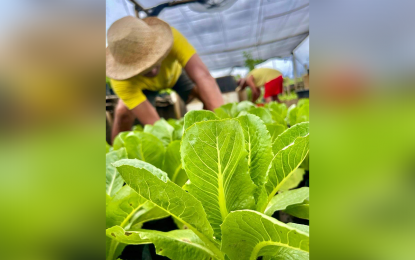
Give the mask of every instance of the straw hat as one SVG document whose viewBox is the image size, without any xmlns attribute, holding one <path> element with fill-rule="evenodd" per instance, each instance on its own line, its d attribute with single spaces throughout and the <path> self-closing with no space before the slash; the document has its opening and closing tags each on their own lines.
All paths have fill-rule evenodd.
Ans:
<svg viewBox="0 0 415 260">
<path fill-rule="evenodd" d="M 142 20 L 132 16 L 128 16 L 114 22 L 109 29 L 107 34 L 108 46 L 106 50 L 106 75 L 111 78 L 118 80 L 122 80 L 127 79 L 147 71 L 163 60 L 168 54 L 173 44 L 173 37 L 171 29 L 169 25 L 160 19 L 153 17 L 149 17 Z"/>
</svg>

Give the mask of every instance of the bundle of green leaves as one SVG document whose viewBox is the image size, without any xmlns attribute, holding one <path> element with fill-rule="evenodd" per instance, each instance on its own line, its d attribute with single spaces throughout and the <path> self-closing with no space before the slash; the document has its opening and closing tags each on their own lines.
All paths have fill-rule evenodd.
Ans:
<svg viewBox="0 0 415 260">
<path fill-rule="evenodd" d="M 106 210 L 107 260 L 117 259 L 126 245 L 155 244 L 157 254 L 173 259 L 209 259 L 254 260 L 263 255 L 263 260 L 290 259 L 309 259 L 309 226 L 292 223 L 284 223 L 272 217 L 275 212 L 282 211 L 299 218 L 308 219 L 309 205 L 309 191 L 307 187 L 297 188 L 304 172 L 299 167 L 309 154 L 309 122 L 296 122 L 288 129 L 287 123 L 294 108 L 287 109 L 284 105 L 273 103 L 259 108 L 248 102 L 223 105 L 215 111 L 191 111 L 185 115 L 184 120 L 161 120 L 152 126 L 146 126 L 142 129 L 136 127 L 134 131 L 121 133 L 116 139 L 113 147 L 107 147 L 107 206 Z M 142 225 L 147 221 L 173 216 L 179 229 L 168 232 L 142 229 Z M 295 112 L 297 118 L 305 119 L 306 114 L 304 110 Z"/>
</svg>

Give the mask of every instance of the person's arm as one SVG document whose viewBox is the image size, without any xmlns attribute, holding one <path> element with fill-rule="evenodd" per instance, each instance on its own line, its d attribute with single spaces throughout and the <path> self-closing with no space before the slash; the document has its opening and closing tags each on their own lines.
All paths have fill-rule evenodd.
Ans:
<svg viewBox="0 0 415 260">
<path fill-rule="evenodd" d="M 185 67 L 185 71 L 193 82 L 197 85 L 200 97 L 206 108 L 213 111 L 214 109 L 219 107 L 224 104 L 224 103 L 219 87 L 214 78 L 210 74 L 207 68 L 198 55 L 199 54 L 194 54 L 188 61 Z"/>
<path fill-rule="evenodd" d="M 140 123 L 144 125 L 147 124 L 153 125 L 154 123 L 160 119 L 160 118 L 156 110 L 147 99 L 131 110 L 135 116 L 140 122 Z"/>
<path fill-rule="evenodd" d="M 255 84 L 253 75 L 250 75 L 246 80 L 247 85 L 251 88 L 252 92 L 252 96 L 253 98 L 252 102 L 255 102 L 259 97 L 261 92 L 259 88 Z"/>
</svg>

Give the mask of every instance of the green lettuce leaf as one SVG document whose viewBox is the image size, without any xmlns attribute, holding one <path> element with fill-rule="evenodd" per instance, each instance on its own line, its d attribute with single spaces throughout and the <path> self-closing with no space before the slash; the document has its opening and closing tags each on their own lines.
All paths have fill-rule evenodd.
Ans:
<svg viewBox="0 0 415 260">
<path fill-rule="evenodd" d="M 281 104 L 274 101 L 273 101 L 269 103 L 268 102 L 267 106 L 270 110 L 271 109 L 277 113 L 283 118 L 285 118 L 287 114 L 287 107 L 285 103 L 281 103 Z"/>
<path fill-rule="evenodd" d="M 112 199 L 112 197 L 110 197 L 107 193 L 106 195 L 106 205 L 107 207 L 109 203 Z"/>
<path fill-rule="evenodd" d="M 269 124 L 274 123 L 271 113 L 266 109 L 262 107 L 255 107 L 248 110 L 248 113 L 253 114 L 259 117 L 265 124 Z"/>
<path fill-rule="evenodd" d="M 234 108 L 233 107 L 237 104 L 233 103 L 230 103 L 223 105 L 220 107 L 215 109 L 214 111 L 218 117 L 222 119 L 233 118 L 233 114 L 232 112 Z"/>
<path fill-rule="evenodd" d="M 141 229 L 142 226 L 144 222 L 165 218 L 169 216 L 169 214 L 168 213 L 150 201 L 148 201 L 135 213 L 130 222 L 131 224 L 125 227 L 129 230 L 134 230 Z"/>
<path fill-rule="evenodd" d="M 308 135 L 309 133 L 309 122 L 305 122 L 303 123 L 297 124 L 292 127 L 288 129 L 278 136 L 272 144 L 272 149 L 274 154 L 276 154 L 285 147 L 289 146 L 291 144 L 299 137 L 304 137 Z"/>
<path fill-rule="evenodd" d="M 303 137 L 299 137 L 290 145 L 281 150 L 275 155 L 273 160 L 268 171 L 268 180 L 265 185 L 268 195 L 268 201 L 270 201 L 273 197 L 279 190 L 284 183 L 291 177 L 293 173 L 298 167 L 307 155 L 309 150 L 309 135 Z"/>
<path fill-rule="evenodd" d="M 107 236 L 106 239 L 106 260 L 113 260 L 117 259 L 117 257 L 121 255 L 126 245 L 126 244 L 119 243 L 119 242 L 114 239 L 111 239 L 111 238 Z"/>
<path fill-rule="evenodd" d="M 255 203 L 253 195 L 255 186 L 249 175 L 245 147 L 245 140 L 242 128 L 238 121 L 234 119 L 227 119 L 219 121 L 208 121 L 197 123 L 187 129 L 183 137 L 181 151 L 183 166 L 189 178 L 190 182 L 186 187 L 193 196 L 201 202 L 207 214 L 208 219 L 215 233 L 215 237 L 220 240 L 221 236 L 220 226 L 229 212 L 240 209 L 253 208 Z"/>
<path fill-rule="evenodd" d="M 176 140 L 169 144 L 166 150 L 164 163 L 163 164 L 162 170 L 167 173 L 170 180 L 180 186 L 184 185 L 188 179 L 187 175 L 182 166 L 180 151 L 180 141 Z"/>
<path fill-rule="evenodd" d="M 267 191 L 264 185 L 257 189 L 256 194 L 255 194 L 257 199 L 256 210 L 261 212 L 265 209 L 268 204 L 268 196 Z"/>
<path fill-rule="evenodd" d="M 192 125 L 198 122 L 201 122 L 211 120 L 215 120 L 219 119 L 213 112 L 206 110 L 193 110 L 186 113 L 186 114 L 184 118 L 184 129 L 187 129 Z"/>
<path fill-rule="evenodd" d="M 222 242 L 222 251 L 226 253 L 231 260 L 255 260 L 260 256 L 268 255 L 269 256 L 274 256 L 283 248 L 289 249 L 302 252 L 309 252 L 309 235 L 302 231 L 287 225 L 275 219 L 255 211 L 247 210 L 231 212 L 225 220 L 222 226 L 223 237 Z"/>
<path fill-rule="evenodd" d="M 176 225 L 178 229 L 188 229 L 188 227 L 180 221 L 178 219 L 174 218 L 173 219 L 173 220 Z"/>
<path fill-rule="evenodd" d="M 297 168 L 292 174 L 284 183 L 280 188 L 279 191 L 287 191 L 294 188 L 298 187 L 298 186 L 301 182 L 305 173 L 305 170 L 301 168 Z M 308 158 L 308 157 L 309 156 L 305 157 Z"/>
<path fill-rule="evenodd" d="M 178 122 L 178 120 L 173 118 L 169 118 L 168 120 L 167 118 L 167 123 L 173 127 L 174 129 L 174 127 Z"/>
<path fill-rule="evenodd" d="M 286 120 L 289 125 L 291 126 L 295 125 L 297 121 L 297 117 L 298 107 L 294 104 L 288 108 Z"/>
<path fill-rule="evenodd" d="M 128 159 L 138 159 L 149 163 L 157 167 L 157 168 L 161 168 L 163 163 L 164 158 L 165 150 L 163 143 L 158 138 L 151 134 L 143 132 L 130 132 L 125 138 L 124 144 L 127 151 Z"/>
<path fill-rule="evenodd" d="M 307 98 L 303 98 L 305 99 L 300 99 L 297 104 L 297 107 L 301 108 L 302 106 L 307 105 L 308 107 L 309 103 L 309 99 Z"/>
<path fill-rule="evenodd" d="M 175 129 L 173 133 L 173 140 L 179 140 L 179 142 L 182 138 L 184 130 L 183 131 L 183 126 L 175 126 Z"/>
<path fill-rule="evenodd" d="M 173 140 L 181 140 L 182 136 L 184 131 L 183 126 L 184 121 L 182 120 L 170 119 L 169 118 L 167 122 L 174 128 L 173 135 Z"/>
<path fill-rule="evenodd" d="M 141 132 L 143 131 L 143 126 L 141 125 L 134 125 L 132 131 L 136 131 Z"/>
<path fill-rule="evenodd" d="M 156 253 L 159 255 L 165 256 L 173 260 L 190 260 L 188 259 L 207 260 L 214 259 L 215 257 L 214 253 L 207 247 L 193 231 L 189 230 L 176 230 L 168 232 L 163 232 L 150 230 L 130 231 L 125 231 L 120 227 L 114 227 L 106 231 L 107 235 L 122 243 L 131 244 L 143 244 L 153 242 L 156 248 Z"/>
<path fill-rule="evenodd" d="M 250 109 L 255 107 L 255 106 L 252 102 L 248 101 L 242 101 L 238 103 L 233 107 L 232 116 L 233 114 L 233 118 L 234 117 L 238 116 L 240 112 L 245 111 L 251 110 Z"/>
<path fill-rule="evenodd" d="M 127 157 L 126 149 L 122 148 L 121 149 L 107 153 L 106 156 L 106 194 L 107 194 L 112 197 L 113 196 L 120 190 L 124 183 L 124 181 L 121 176 L 118 172 L 116 168 L 112 165 L 112 163 L 121 159 L 126 159 Z"/>
<path fill-rule="evenodd" d="M 275 254 L 275 256 L 265 256 L 264 255 L 263 260 L 309 260 L 309 253 L 307 252 L 295 250 L 287 248 L 281 247 Z M 309 227 L 310 226 L 293 223 L 288 223 L 287 225 L 291 227 L 295 228 L 308 234 L 309 234 Z"/>
<path fill-rule="evenodd" d="M 309 151 L 309 143 L 308 122 L 291 127 L 278 136 L 273 146 L 273 150 L 275 155 L 268 169 L 267 175 L 268 179 L 265 185 L 268 196 L 268 202 L 270 202 L 273 197 L 280 189 L 284 184 L 284 183 L 290 179 L 295 171 L 306 157 Z M 264 212 L 266 208 L 258 208 L 259 212 Z"/>
<path fill-rule="evenodd" d="M 110 152 L 112 148 L 106 141 L 106 153 Z"/>
<path fill-rule="evenodd" d="M 307 171 L 309 171 L 309 155 L 308 155 L 300 166 L 302 168 Z"/>
<path fill-rule="evenodd" d="M 217 247 L 217 245 L 213 238 L 213 231 L 206 217 L 206 214 L 201 203 L 191 195 L 169 180 L 167 174 L 154 166 L 143 161 L 137 160 L 124 159 L 113 163 L 123 177 L 126 183 L 139 194 L 181 221 L 190 229 L 194 231 L 199 238 L 213 251 L 218 258 L 222 259 L 223 255 Z"/>
<path fill-rule="evenodd" d="M 251 114 L 240 116 L 237 118 L 241 125 L 244 133 L 245 141 L 245 146 L 248 153 L 248 158 L 247 156 L 249 173 L 254 184 L 259 188 L 266 183 L 266 175 L 268 167 L 273 157 L 271 146 L 271 138 L 268 132 L 266 127 L 263 122 L 260 118 L 256 116 Z"/>
<path fill-rule="evenodd" d="M 117 241 L 121 243 L 133 245 L 146 244 L 150 244 L 151 242 L 150 240 L 146 239 L 142 239 L 140 235 L 146 232 L 144 229 L 143 232 L 125 231 L 122 227 L 118 226 L 115 226 L 110 228 L 106 229 L 106 236 Z"/>
<path fill-rule="evenodd" d="M 296 119 L 296 123 L 299 123 L 309 121 L 309 104 L 307 103 L 298 108 Z"/>
<path fill-rule="evenodd" d="M 118 225 L 124 227 L 128 225 L 131 219 L 138 210 L 145 204 L 147 200 L 142 197 L 133 190 L 127 185 L 125 185 L 117 193 L 108 204 L 106 208 L 106 226 L 107 228 Z"/>
<path fill-rule="evenodd" d="M 284 125 L 274 123 L 272 124 L 266 124 L 267 129 L 269 133 L 271 136 L 271 143 L 274 143 L 278 136 L 282 133 L 287 129 L 287 127 L 284 123 Z"/>
<path fill-rule="evenodd" d="M 309 188 L 307 187 L 303 187 L 301 188 L 287 191 L 280 193 L 273 197 L 267 206 L 265 213 L 266 215 L 271 216 L 277 211 L 285 210 L 290 206 L 298 204 L 302 204 L 309 196 Z"/>
<path fill-rule="evenodd" d="M 275 123 L 279 124 L 284 125 L 286 124 L 285 120 L 285 116 L 284 116 L 277 111 L 276 111 L 272 109 L 267 110 L 269 111 L 272 117 L 272 119 Z"/>
<path fill-rule="evenodd" d="M 308 199 L 303 202 L 304 203 L 288 206 L 285 210 L 285 212 L 295 217 L 303 219 L 309 219 L 309 201 Z"/>
<path fill-rule="evenodd" d="M 121 149 L 119 148 L 125 147 L 125 138 L 131 131 L 120 132 L 114 139 L 113 144 L 113 149 L 116 150 Z"/>
<path fill-rule="evenodd" d="M 291 249 L 282 247 L 281 247 L 275 252 L 275 256 L 265 256 L 264 255 L 263 260 L 309 260 L 309 253 L 307 252 L 296 250 Z"/>
<path fill-rule="evenodd" d="M 309 226 L 300 224 L 292 223 L 287 223 L 287 225 L 302 231 L 308 234 L 309 234 Z"/>
<path fill-rule="evenodd" d="M 164 146 L 166 147 L 173 139 L 173 135 L 174 129 L 165 119 L 161 119 L 152 125 L 145 125 L 144 130 L 145 133 L 149 133 L 155 136 L 162 141 Z"/>
</svg>

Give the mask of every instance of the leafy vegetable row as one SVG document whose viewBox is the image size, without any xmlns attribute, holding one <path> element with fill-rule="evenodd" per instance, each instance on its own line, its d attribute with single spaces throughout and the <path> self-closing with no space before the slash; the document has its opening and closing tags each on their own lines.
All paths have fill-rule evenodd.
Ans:
<svg viewBox="0 0 415 260">
<path fill-rule="evenodd" d="M 255 107 L 250 101 L 226 105 L 214 111 L 191 111 L 185 115 L 184 120 L 160 120 L 153 126 L 146 125 L 143 129 L 121 133 L 114 142 L 113 151 L 107 152 L 107 232 L 107 260 L 116 259 L 127 244 L 155 244 L 157 254 L 174 259 L 257 259 L 260 255 L 267 259 L 308 259 L 309 243 L 308 226 L 291 223 L 285 224 L 271 217 L 274 212 L 282 210 L 294 216 L 308 219 L 308 188 L 295 189 L 302 177 L 303 171 L 298 168 L 309 153 L 309 129 L 308 118 L 308 101 L 303 101 L 295 107 L 288 108 L 274 102 L 264 107 Z M 172 216 L 180 229 L 168 232 L 141 229 L 143 222 Z"/>
</svg>

